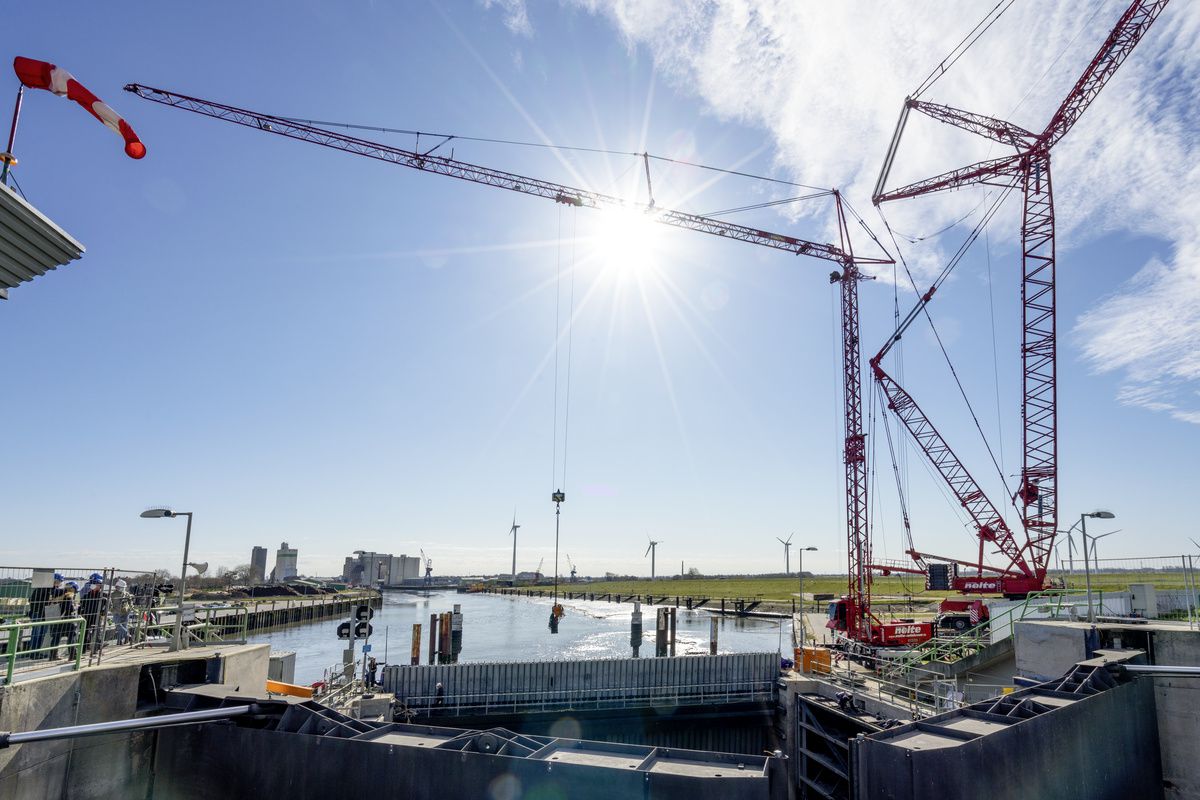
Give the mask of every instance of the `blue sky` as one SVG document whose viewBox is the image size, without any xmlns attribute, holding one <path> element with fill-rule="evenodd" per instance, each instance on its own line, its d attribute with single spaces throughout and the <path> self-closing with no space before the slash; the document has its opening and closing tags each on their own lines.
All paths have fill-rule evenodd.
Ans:
<svg viewBox="0 0 1200 800">
<path fill-rule="evenodd" d="M 876 230 L 883 230 L 867 196 L 902 99 L 968 25 L 933 0 L 857 19 L 852 9 L 803 14 L 783 3 L 730 4 L 720 11 L 680 4 L 573 2 L 526 7 L 514 3 L 268 3 L 199 7 L 72 4 L 16 10 L 8 28 L 9 52 L 63 65 L 129 120 L 150 150 L 140 163 L 123 156 L 118 139 L 65 100 L 28 92 L 17 144 L 18 180 L 30 200 L 88 246 L 84 260 L 14 292 L 0 310 L 9 416 L 1 456 L 0 558 L 4 563 L 156 566 L 176 562 L 182 531 L 136 515 L 159 502 L 196 513 L 194 554 L 217 565 L 245 563 L 252 544 L 299 546 L 302 572 L 331 574 L 354 548 L 430 554 L 438 572 L 502 572 L 510 561 L 507 529 L 515 505 L 522 524 L 519 569 L 553 558 L 554 386 L 556 287 L 565 317 L 576 278 L 563 548 L 586 574 L 647 571 L 645 536 L 661 539 L 658 568 L 683 560 L 707 573 L 782 569 L 777 535 L 821 548 L 804 565 L 830 573 L 844 566 L 837 346 L 830 264 L 665 228 L 646 242 L 647 264 L 606 246 L 603 215 L 348 156 L 152 105 L 119 90 L 134 81 L 276 114 L 473 135 L 643 151 L 845 189 Z M 1185 498 L 1196 477 L 1195 266 L 1194 181 L 1196 70 L 1176 55 L 1196 40 L 1197 11 L 1172 5 L 1057 154 L 1062 518 L 1102 505 L 1118 513 L 1105 555 L 1179 554 L 1196 533 Z M 1019 458 L 1016 203 L 989 230 L 991 277 L 979 246 L 939 297 L 934 314 L 983 423 L 1013 473 Z M 1019 99 L 1017 119 L 1034 128 L 1084 65 L 1123 4 L 1108 3 L 1093 17 L 1018 7 L 944 82 L 939 100 L 998 115 Z M 634 159 L 456 142 L 457 157 L 625 195 L 645 196 Z M 987 458 L 926 331 L 905 341 L 906 382 L 980 474 Z M 655 165 L 658 202 L 703 213 L 779 197 L 783 187 Z M 914 454 L 909 469 L 915 538 L 928 551 L 970 554 L 972 545 Z M 897 230 L 933 232 L 975 207 L 981 196 L 964 193 L 887 210 Z M 971 143 L 919 128 L 900 160 L 917 175 L 978 154 Z M 832 237 L 828 205 L 815 204 L 732 219 L 823 241 Z M 888 273 L 862 287 L 864 349 L 872 352 L 890 330 L 894 290 Z M 878 458 L 877 553 L 897 557 L 901 549 L 888 460 Z M 904 252 L 924 277 L 967 231 L 962 225 Z M 871 43 L 870 53 L 834 71 L 832 54 L 853 35 Z M 1018 33 L 1032 20 L 1046 29 L 1047 50 L 1029 58 Z M 1143 169 L 1115 177 L 1132 128 Z M 566 390 L 564 339 L 559 372 L 559 443 Z"/>
</svg>

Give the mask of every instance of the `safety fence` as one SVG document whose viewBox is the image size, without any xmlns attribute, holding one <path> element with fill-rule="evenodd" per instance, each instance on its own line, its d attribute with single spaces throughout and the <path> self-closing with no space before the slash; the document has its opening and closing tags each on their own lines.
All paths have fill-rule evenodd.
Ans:
<svg viewBox="0 0 1200 800">
<path fill-rule="evenodd" d="M 180 606 L 176 588 L 165 571 L 152 572 L 111 567 L 87 568 L 45 568 L 0 566 L 0 656 L 5 657 L 6 683 L 43 674 L 48 668 L 71 669 L 98 664 L 114 647 L 164 645 L 174 642 L 177 619 L 181 647 L 246 643 L 251 632 L 304 623 L 350 612 L 357 605 L 366 602 L 378 608 L 382 603 L 380 592 L 368 590 L 252 598 L 238 601 L 204 601 L 202 591 Z M 63 642 L 74 649 L 70 658 L 47 658 L 55 653 L 41 648 L 41 641 Z"/>
<path fill-rule="evenodd" d="M 1129 591 L 1131 604 L 1130 613 L 1149 618 L 1187 621 L 1195 627 L 1200 621 L 1197 610 L 1200 599 L 1200 577 L 1197 568 L 1200 557 L 1185 554 L 1176 556 L 1096 559 L 1095 551 L 1101 543 L 1091 543 L 1088 561 L 1083 560 L 1078 549 L 1066 560 L 1060 559 L 1056 576 L 1073 590 L 1086 592 L 1089 584 L 1094 598 Z"/>
<path fill-rule="evenodd" d="M 1196 570 L 1200 557 L 1188 554 L 1159 556 L 1115 558 L 1099 558 L 1096 553 L 1105 542 L 1089 542 L 1089 558 L 1085 561 L 1078 543 L 1069 553 L 1065 543 L 1058 544 L 1056 558 L 1049 575 L 1060 587 L 1073 591 L 1085 591 L 1090 578 L 1093 591 L 1123 591 L 1133 584 L 1151 584 L 1160 590 L 1197 590 Z"/>
<path fill-rule="evenodd" d="M 15 681 L 18 666 L 35 668 L 39 670 L 68 668 L 79 669 L 87 640 L 86 621 L 80 617 L 70 617 L 51 621 L 30 621 L 0 624 L 0 656 L 3 660 L 2 685 L 9 685 Z"/>
</svg>

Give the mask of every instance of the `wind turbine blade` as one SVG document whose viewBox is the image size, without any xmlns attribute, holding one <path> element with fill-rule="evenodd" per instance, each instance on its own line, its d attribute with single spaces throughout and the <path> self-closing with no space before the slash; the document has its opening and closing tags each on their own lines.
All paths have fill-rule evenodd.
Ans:
<svg viewBox="0 0 1200 800">
<path fill-rule="evenodd" d="M 647 549 L 644 554 L 644 557 L 648 556 L 653 546 L 653 544 L 652 544 L 647 547 Z"/>
<path fill-rule="evenodd" d="M 794 532 L 790 533 L 788 538 L 786 542 L 784 543 L 786 544 L 790 543 L 792 539 L 794 536 Z"/>
</svg>

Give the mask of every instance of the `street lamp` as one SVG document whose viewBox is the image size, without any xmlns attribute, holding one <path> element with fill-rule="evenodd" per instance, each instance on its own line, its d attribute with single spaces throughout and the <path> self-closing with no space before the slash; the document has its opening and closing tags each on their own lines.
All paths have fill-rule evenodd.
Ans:
<svg viewBox="0 0 1200 800">
<path fill-rule="evenodd" d="M 1106 510 L 1099 510 L 1089 513 L 1084 513 L 1080 515 L 1081 536 L 1083 541 L 1083 557 L 1085 569 L 1085 576 L 1088 612 L 1088 623 L 1094 623 L 1095 619 L 1092 597 L 1088 551 L 1088 535 L 1086 531 L 1086 518 L 1107 519 L 1115 519 L 1115 514 Z M 1091 537 L 1094 539 L 1103 537 Z"/>
<path fill-rule="evenodd" d="M 799 556 L 799 562 L 798 566 L 799 574 L 799 587 L 801 614 L 801 644 L 804 644 L 807 631 L 804 607 L 803 580 L 804 580 L 803 559 L 803 553 L 806 551 L 817 551 L 818 547 L 810 546 L 809 547 L 797 548 Z"/>
<path fill-rule="evenodd" d="M 163 508 L 156 508 L 143 511 L 140 516 L 147 519 L 168 518 L 187 516 L 187 522 L 183 560 L 183 565 L 181 569 L 179 592 L 179 605 L 175 615 L 175 623 L 172 641 L 168 651 L 176 651 L 187 648 L 187 644 L 182 635 L 182 631 L 184 596 L 190 544 L 190 535 L 193 516 L 193 512 L 178 512 Z"/>
</svg>

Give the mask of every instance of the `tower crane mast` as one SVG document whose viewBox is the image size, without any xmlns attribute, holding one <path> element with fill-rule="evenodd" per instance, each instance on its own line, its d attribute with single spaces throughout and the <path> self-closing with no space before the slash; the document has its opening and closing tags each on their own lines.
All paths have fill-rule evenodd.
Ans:
<svg viewBox="0 0 1200 800">
<path fill-rule="evenodd" d="M 462 161 L 434 152 L 453 136 L 423 152 L 383 144 L 293 120 L 133 83 L 124 88 L 143 99 L 265 132 L 427 172 L 543 198 L 569 206 L 642 212 L 655 222 L 836 263 L 840 267 L 830 275 L 830 282 L 839 284 L 840 294 L 843 377 L 844 460 L 848 549 L 848 589 L 855 611 L 848 622 L 850 637 L 870 637 L 870 539 L 868 521 L 866 446 L 862 412 L 858 284 L 868 278 L 860 267 L 895 263 L 885 251 L 883 256 L 854 255 L 844 200 L 837 190 L 830 191 L 836 209 L 839 244 L 823 243 L 771 232 L 697 214 L 663 208 L 653 202 L 643 203 Z"/>
<path fill-rule="evenodd" d="M 1021 595 L 1044 588 L 1058 522 L 1058 439 L 1056 353 L 1055 218 L 1051 179 L 1051 150 L 1070 130 L 1163 11 L 1169 0 L 1133 0 L 1040 134 L 1035 134 L 1009 122 L 910 97 L 906 100 L 873 194 L 875 205 L 980 183 L 1021 188 L 1023 194 L 1022 239 L 1022 397 L 1023 459 L 1021 474 L 1013 499 L 1020 513 L 1026 541 L 1021 543 L 913 399 L 882 367 L 882 359 L 903 330 L 897 330 L 871 362 L 872 372 L 893 411 L 972 518 L 980 545 L 977 561 L 941 558 L 916 551 L 909 552 L 914 559 L 930 558 L 974 567 L 977 576 L 956 578 L 952 588 L 965 592 Z M 1017 149 L 1015 154 L 969 165 L 889 191 L 884 190 L 910 110 Z M 984 550 L 991 543 L 1007 562 L 1002 568 L 987 563 Z M 932 289 L 921 298 L 918 307 L 930 302 Z"/>
</svg>

